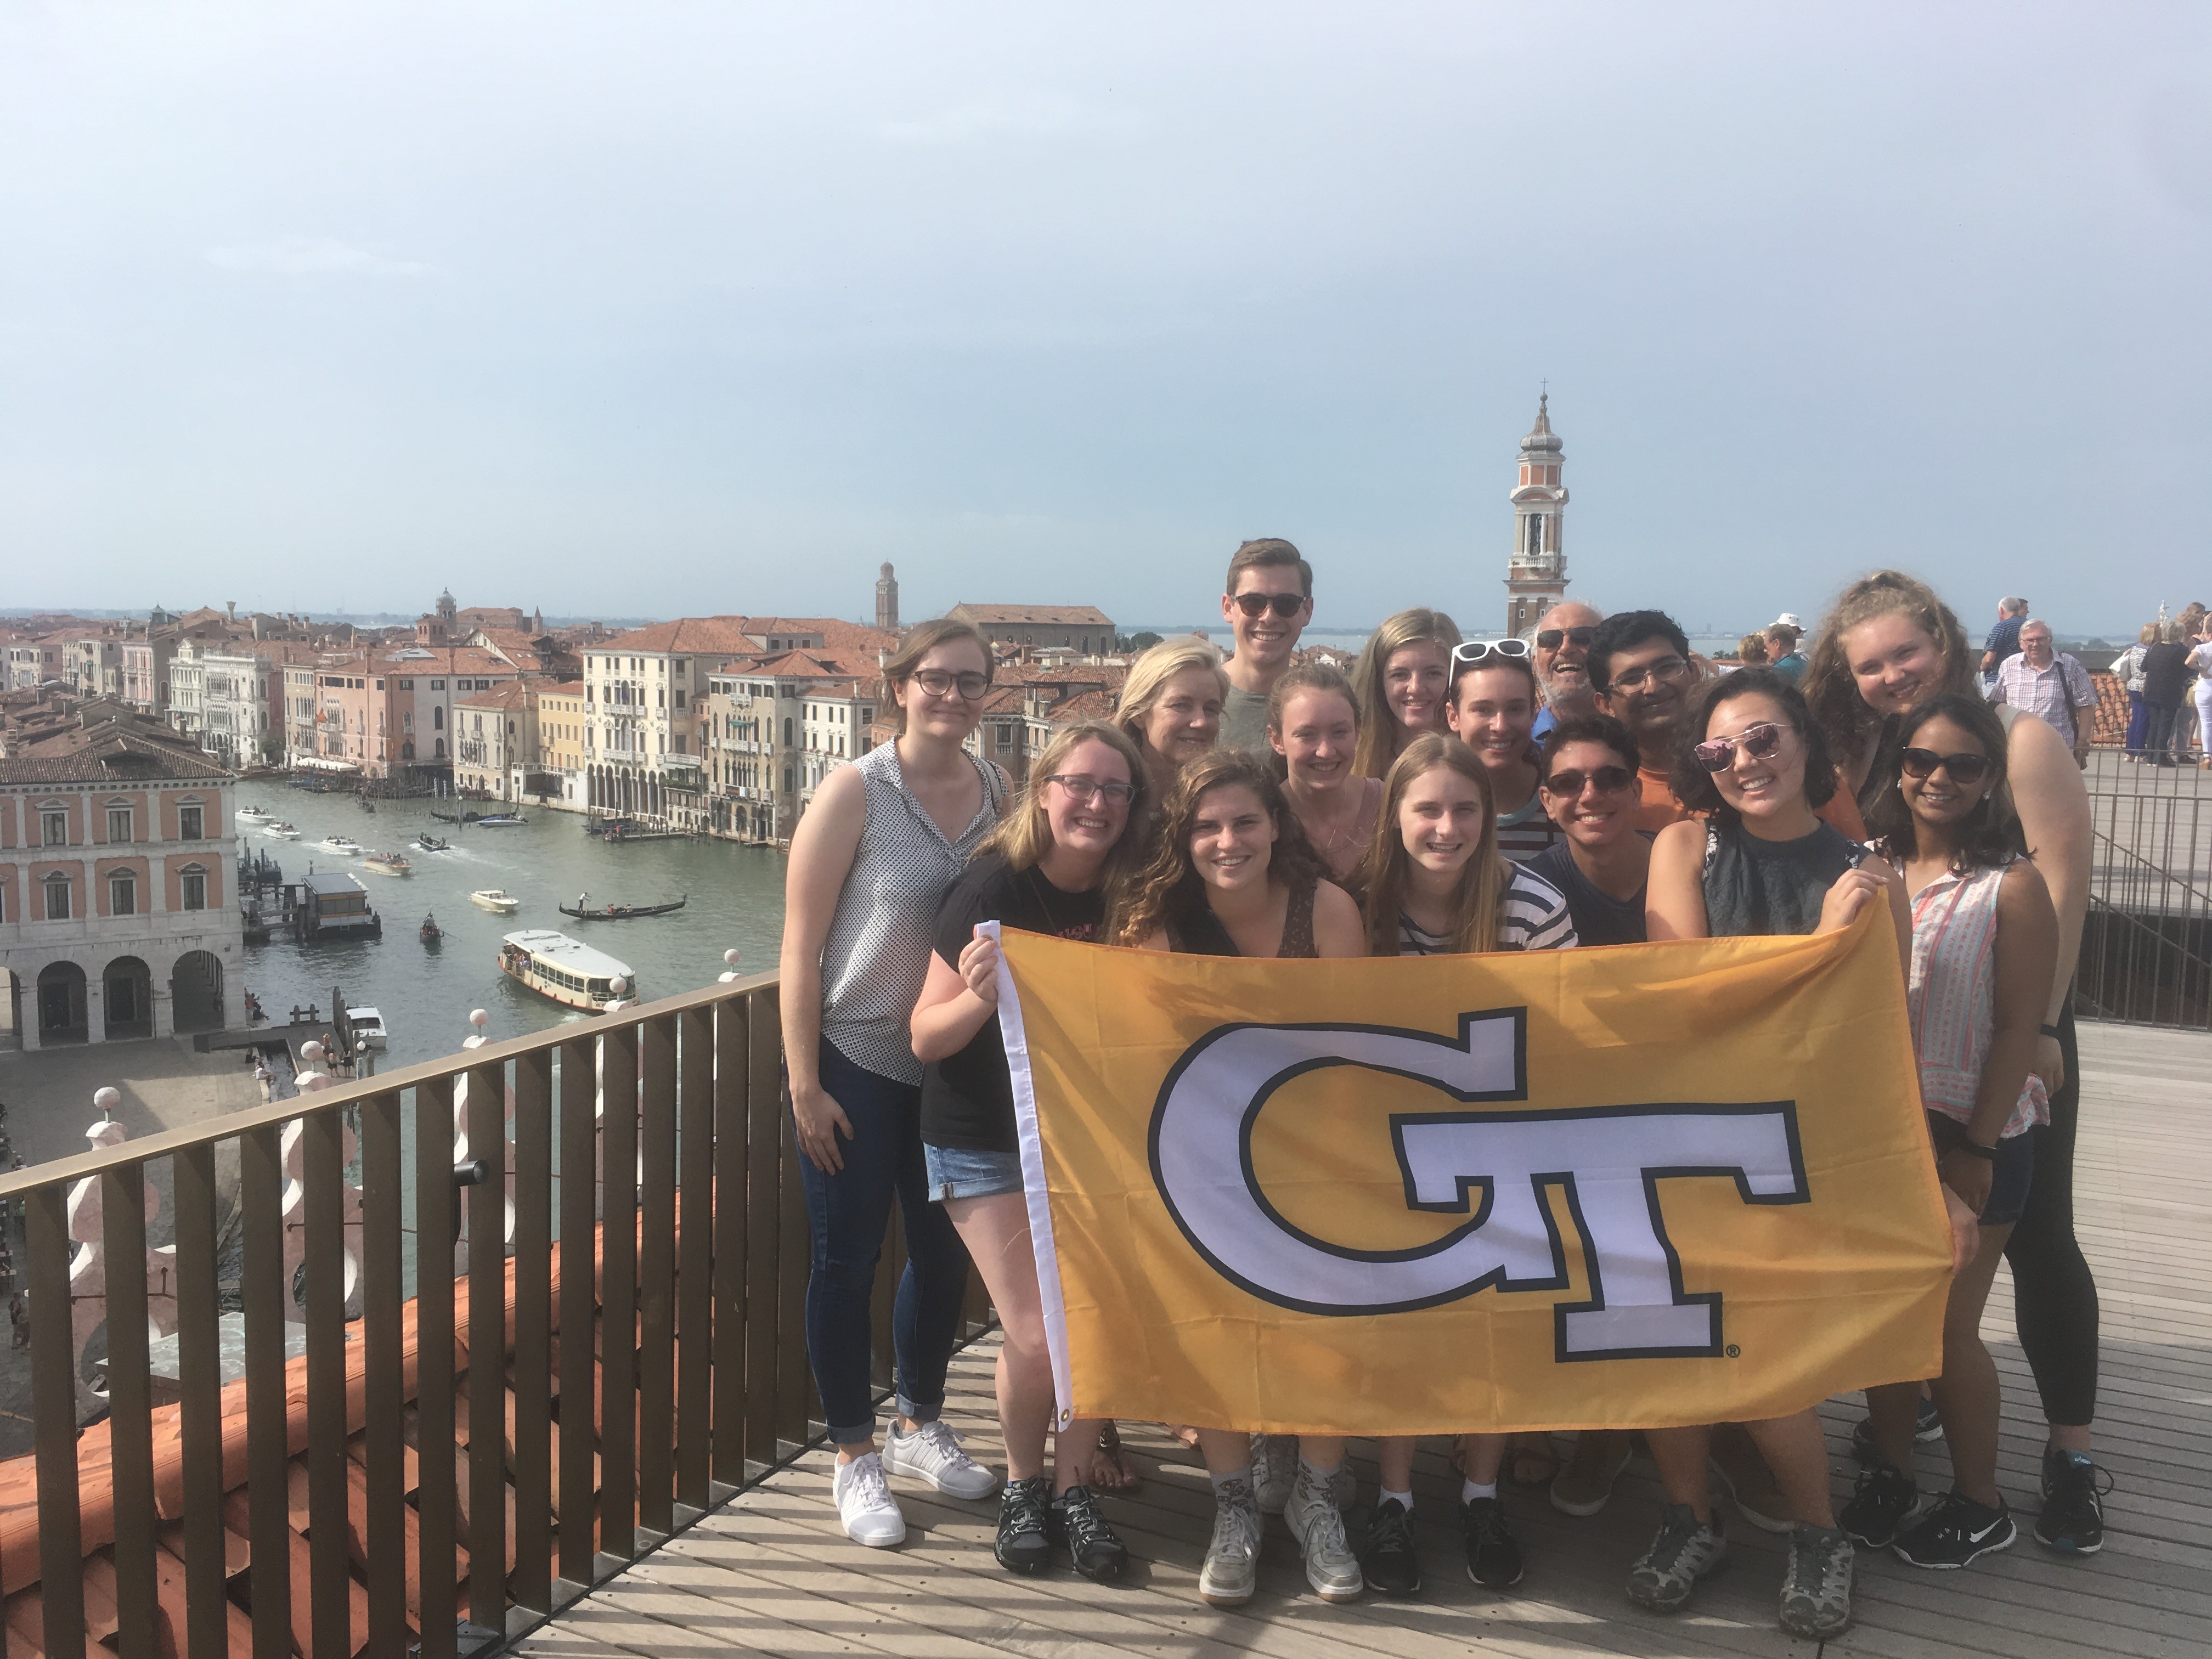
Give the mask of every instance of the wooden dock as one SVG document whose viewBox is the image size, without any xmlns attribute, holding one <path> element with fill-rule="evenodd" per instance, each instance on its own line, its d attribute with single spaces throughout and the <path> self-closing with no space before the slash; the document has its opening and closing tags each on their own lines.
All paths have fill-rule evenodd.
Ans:
<svg viewBox="0 0 2212 1659">
<path fill-rule="evenodd" d="M 1416 1492 L 1428 1586 L 1421 1600 L 1324 1607 L 1306 1589 L 1291 1540 L 1271 1518 L 1258 1597 L 1240 1611 L 1210 1610 L 1194 1595 L 1212 1511 L 1202 1468 L 1157 1427 L 1124 1425 L 1147 1477 L 1142 1492 L 1107 1506 L 1137 1560 L 1122 1584 L 1095 1587 L 1061 1568 L 1045 1579 L 1017 1579 L 997 1568 L 990 1552 L 996 1504 L 945 1500 L 911 1482 L 895 1482 L 911 1532 L 898 1552 L 866 1551 L 842 1536 L 828 1498 L 828 1453 L 817 1451 L 699 1522 L 518 1644 L 532 1659 L 747 1652 L 946 1659 L 1139 1652 L 1170 1659 L 1436 1659 L 1475 1651 L 1542 1659 L 1599 1656 L 1811 1655 L 1772 1622 L 1782 1561 L 1777 1540 L 1730 1518 L 1731 1563 L 1685 1615 L 1644 1614 L 1622 1595 L 1626 1569 L 1655 1528 L 1659 1497 L 1649 1463 L 1632 1463 L 1605 1512 L 1584 1521 L 1558 1515 L 1535 1490 L 1507 1496 L 1530 1561 L 1525 1583 L 1503 1595 L 1478 1589 L 1464 1576 L 1452 1510 L 1457 1484 L 1439 1455 L 1425 1454 Z M 2057 1558 L 2030 1539 L 2042 1429 L 2032 1384 L 2012 1335 L 2008 1278 L 2001 1273 L 1987 1327 L 2008 1389 L 2000 1477 L 2022 1526 L 2017 1547 L 1960 1573 L 1924 1573 L 1862 1551 L 1856 1626 L 1821 1651 L 1886 1659 L 1957 1655 L 2192 1656 L 2212 1651 L 2212 1036 L 2103 1025 L 2082 1029 L 2086 1110 L 2075 1173 L 2080 1235 L 2099 1276 L 2103 1312 L 2099 1456 L 2113 1475 L 2105 1552 L 2089 1559 Z M 981 1343 L 957 1358 L 948 1416 L 984 1462 L 998 1461 L 989 1345 Z M 1826 1408 L 1838 1500 L 1853 1478 L 1846 1437 L 1862 1408 L 1855 1397 Z M 1941 1446 L 1923 1449 L 1923 1489 L 1948 1480 Z M 1373 1465 L 1356 1450 L 1364 1500 L 1372 1494 Z"/>
</svg>

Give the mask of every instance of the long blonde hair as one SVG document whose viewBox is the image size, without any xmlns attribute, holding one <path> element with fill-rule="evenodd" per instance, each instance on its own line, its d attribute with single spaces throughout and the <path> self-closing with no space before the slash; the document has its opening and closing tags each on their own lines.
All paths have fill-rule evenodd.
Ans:
<svg viewBox="0 0 2212 1659">
<path fill-rule="evenodd" d="M 1880 569 L 1846 586 L 1822 622 L 1802 681 L 1802 690 L 1814 721 L 1821 727 L 1837 759 L 1855 763 L 1865 757 L 1879 733 L 1883 720 L 1862 697 L 1848 659 L 1844 636 L 1868 621 L 1892 614 L 1905 616 L 1929 636 L 1944 659 L 1944 681 L 1939 690 L 1967 693 L 1978 691 L 1977 658 L 1971 652 L 1966 633 L 1954 613 L 1926 584 L 1902 572 Z"/>
<path fill-rule="evenodd" d="M 1045 781 L 1060 772 L 1075 750 L 1086 741 L 1104 744 L 1124 759 L 1133 790 L 1124 829 L 1101 867 L 1101 885 L 1110 896 L 1146 859 L 1150 851 L 1146 826 L 1150 815 L 1149 788 L 1141 757 L 1126 733 L 1104 721 L 1079 721 L 1059 729 L 1031 765 L 1023 789 L 993 830 L 975 848 L 973 858 L 995 852 L 1004 856 L 1012 870 L 1018 872 L 1037 866 L 1054 845 L 1048 817 L 1038 793 Z"/>
<path fill-rule="evenodd" d="M 1145 650 L 1132 663 L 1119 695 L 1112 721 L 1134 744 L 1140 755 L 1150 746 L 1143 731 L 1150 712 L 1175 676 L 1194 668 L 1210 672 L 1224 703 L 1231 688 L 1220 652 L 1206 641 L 1194 635 L 1164 641 Z"/>
<path fill-rule="evenodd" d="M 1399 820 L 1402 804 L 1413 782 L 1430 771 L 1447 769 L 1474 784 L 1483 806 L 1484 822 L 1478 845 L 1464 867 L 1452 896 L 1451 948 L 1464 954 L 1496 950 L 1498 908 L 1509 872 L 1498 848 L 1494 792 L 1486 769 L 1471 749 L 1457 739 L 1437 733 L 1423 733 L 1392 764 L 1385 780 L 1384 798 L 1375 833 L 1356 880 L 1364 895 L 1364 912 L 1371 955 L 1400 955 L 1400 918 L 1409 884 L 1411 862 Z"/>
<path fill-rule="evenodd" d="M 1449 615 L 1425 607 L 1414 607 L 1386 617 L 1368 638 L 1352 675 L 1361 725 L 1352 770 L 1360 777 L 1382 777 L 1389 768 L 1395 749 L 1396 725 L 1388 706 L 1385 675 L 1389 657 L 1407 645 L 1425 642 L 1436 644 L 1444 654 L 1449 678 L 1450 653 L 1462 641 L 1460 632 Z"/>
</svg>

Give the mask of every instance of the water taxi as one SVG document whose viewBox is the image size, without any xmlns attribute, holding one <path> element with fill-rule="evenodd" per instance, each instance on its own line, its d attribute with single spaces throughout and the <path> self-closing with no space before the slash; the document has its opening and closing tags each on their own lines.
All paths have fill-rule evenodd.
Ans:
<svg viewBox="0 0 2212 1659">
<path fill-rule="evenodd" d="M 496 828 L 514 827 L 525 824 L 528 821 L 520 815 L 500 813 L 479 816 L 475 821 L 478 828 Z"/>
<path fill-rule="evenodd" d="M 357 855 L 364 850 L 361 844 L 341 834 L 332 833 L 319 844 L 323 850 L 347 856 Z"/>
<path fill-rule="evenodd" d="M 520 900 L 499 889 L 474 890 L 470 896 L 471 901 L 480 908 L 502 915 L 510 915 L 519 908 Z"/>
<path fill-rule="evenodd" d="M 636 995 L 634 975 L 627 964 L 559 933 L 548 930 L 527 930 L 504 936 L 497 963 L 502 972 L 552 1000 L 588 1012 L 600 1012 L 616 1000 L 634 1000 Z M 615 988 L 617 980 L 623 984 L 620 994 Z"/>
<path fill-rule="evenodd" d="M 407 876 L 411 874 L 411 863 L 401 854 L 377 852 L 369 854 L 364 860 L 364 868 L 370 872 L 390 876 Z"/>
<path fill-rule="evenodd" d="M 240 807 L 235 810 L 233 817 L 239 822 L 251 823 L 261 823 L 269 822 L 272 816 L 257 805 Z"/>
<path fill-rule="evenodd" d="M 362 1051 L 382 1051 L 387 1048 L 388 1032 L 380 1010 L 372 1006 L 358 1006 L 347 1010 L 347 1016 L 356 1046 Z"/>
<path fill-rule="evenodd" d="M 294 825 L 287 822 L 269 823 L 261 832 L 271 838 L 289 841 L 298 841 L 301 837 L 301 831 Z"/>
</svg>

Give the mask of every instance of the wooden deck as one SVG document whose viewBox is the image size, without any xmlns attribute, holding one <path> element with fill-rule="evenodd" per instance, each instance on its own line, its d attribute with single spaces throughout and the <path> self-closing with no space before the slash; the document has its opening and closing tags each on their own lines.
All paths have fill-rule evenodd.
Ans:
<svg viewBox="0 0 2212 1659">
<path fill-rule="evenodd" d="M 1810 1654 L 1772 1623 L 1781 1565 L 1775 1539 L 1732 1522 L 1733 1561 L 1683 1617 L 1644 1615 L 1621 1594 L 1626 1565 L 1651 1534 L 1660 1500 L 1649 1463 L 1634 1463 L 1603 1514 L 1584 1522 L 1558 1515 L 1536 1491 L 1508 1496 L 1530 1559 L 1525 1583 L 1503 1596 L 1474 1587 L 1460 1567 L 1451 1504 L 1457 1486 L 1438 1455 L 1425 1455 L 1418 1492 L 1428 1588 L 1421 1600 L 1326 1607 L 1307 1591 L 1291 1540 L 1273 1519 L 1256 1600 L 1238 1612 L 1207 1609 L 1194 1593 L 1212 1516 L 1203 1470 L 1160 1432 L 1124 1428 L 1146 1466 L 1145 1489 L 1108 1510 L 1138 1560 L 1124 1583 L 1094 1587 L 1060 1568 L 1044 1580 L 1016 1579 L 996 1568 L 990 1552 L 995 1504 L 963 1504 L 896 1482 L 911 1532 L 901 1551 L 868 1552 L 843 1539 L 827 1498 L 827 1453 L 817 1452 L 712 1514 L 519 1644 L 533 1659 L 592 1659 L 732 1651 L 987 1659 L 1125 1650 L 1173 1659 L 1419 1659 L 1474 1650 L 1520 1656 Z M 2032 1386 L 2012 1336 L 2008 1279 L 2001 1273 L 1988 1327 L 2008 1389 L 2001 1477 L 2022 1523 L 2021 1544 L 1961 1573 L 1923 1573 L 1862 1551 L 1857 1625 L 1826 1651 L 1902 1659 L 1941 1655 L 2197 1656 L 2212 1650 L 2212 1292 L 2203 1265 L 2212 1250 L 2212 1037 L 2107 1025 L 2082 1030 L 2087 1110 L 2076 1171 L 2080 1233 L 2098 1273 L 2104 1309 L 2099 1455 L 2113 1476 L 2106 1550 L 2087 1561 L 2057 1558 L 2028 1539 L 2042 1433 Z M 988 1344 L 958 1357 L 949 1416 L 986 1462 L 997 1458 Z M 1853 1473 L 1844 1439 L 1860 1409 L 1855 1398 L 1828 1408 L 1838 1496 Z M 1921 1468 L 1923 1488 L 1948 1478 L 1939 1446 Z M 1372 1466 L 1362 1458 L 1363 1500 L 1372 1494 Z"/>
</svg>

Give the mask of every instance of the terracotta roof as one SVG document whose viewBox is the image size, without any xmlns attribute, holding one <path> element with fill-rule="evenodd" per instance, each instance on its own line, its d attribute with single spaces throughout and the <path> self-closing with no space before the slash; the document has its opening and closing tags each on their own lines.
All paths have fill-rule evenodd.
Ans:
<svg viewBox="0 0 2212 1659">
<path fill-rule="evenodd" d="M 518 679 L 499 682 L 489 690 L 475 692 L 456 698 L 456 707 L 491 708 L 510 709 L 528 708 L 531 702 L 531 689 Z"/>
<path fill-rule="evenodd" d="M 0 782 L 101 782 L 150 778 L 224 780 L 234 775 L 216 758 L 164 724 L 105 698 L 88 702 L 75 716 L 40 729 L 28 723 L 9 734 L 5 757 L 0 757 Z"/>
<path fill-rule="evenodd" d="M 1059 702 L 1048 711 L 1047 719 L 1051 725 L 1064 726 L 1088 720 L 1109 721 L 1115 708 L 1115 697 L 1105 690 L 1092 690 L 1079 692 Z"/>
<path fill-rule="evenodd" d="M 981 605 L 963 602 L 953 606 L 951 614 L 981 625 L 998 623 L 1036 623 L 1111 627 L 1111 619 L 1093 605 Z"/>
<path fill-rule="evenodd" d="M 621 635 L 588 647 L 594 652 L 630 652 L 735 656 L 757 651 L 757 642 L 748 636 L 748 618 L 741 616 L 724 615 L 707 617 L 689 617 L 655 624 Z"/>
</svg>

